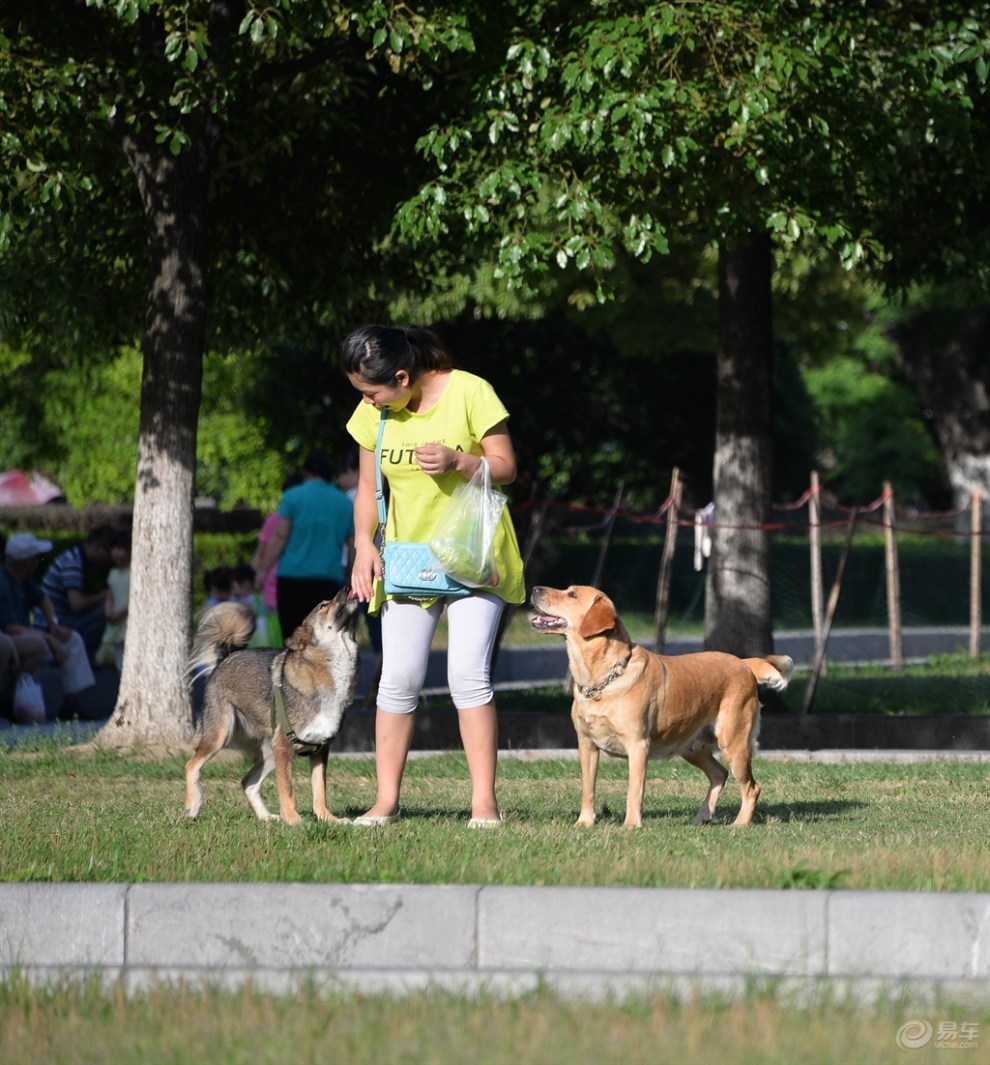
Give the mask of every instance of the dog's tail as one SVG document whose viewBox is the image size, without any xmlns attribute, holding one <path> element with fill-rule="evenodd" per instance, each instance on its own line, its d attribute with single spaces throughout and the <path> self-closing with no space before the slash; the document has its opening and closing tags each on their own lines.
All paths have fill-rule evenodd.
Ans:
<svg viewBox="0 0 990 1065">
<path fill-rule="evenodd" d="M 253 610 L 245 604 L 234 602 L 222 602 L 204 611 L 199 624 L 187 667 L 187 674 L 190 678 L 212 672 L 221 661 L 233 651 L 247 646 L 255 631 L 256 621 Z"/>
<path fill-rule="evenodd" d="M 743 660 L 755 675 L 759 689 L 777 692 L 783 692 L 786 688 L 793 672 L 794 664 L 792 659 L 785 655 L 773 655 L 763 658 L 748 658 Z"/>
</svg>

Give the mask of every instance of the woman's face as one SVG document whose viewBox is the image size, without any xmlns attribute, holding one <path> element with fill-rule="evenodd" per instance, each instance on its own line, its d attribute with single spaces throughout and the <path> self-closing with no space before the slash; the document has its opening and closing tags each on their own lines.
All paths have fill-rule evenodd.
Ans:
<svg viewBox="0 0 990 1065">
<path fill-rule="evenodd" d="M 401 410 L 406 407 L 412 395 L 408 371 L 399 370 L 393 383 L 385 384 L 378 384 L 367 381 L 360 373 L 347 374 L 349 381 L 359 392 L 366 403 L 372 404 L 379 409 L 387 407 L 391 410 Z"/>
</svg>

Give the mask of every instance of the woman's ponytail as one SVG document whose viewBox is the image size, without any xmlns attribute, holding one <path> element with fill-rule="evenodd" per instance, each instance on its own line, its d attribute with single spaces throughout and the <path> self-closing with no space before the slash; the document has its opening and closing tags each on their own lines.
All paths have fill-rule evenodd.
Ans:
<svg viewBox="0 0 990 1065">
<path fill-rule="evenodd" d="M 430 329 L 413 326 L 395 328 L 379 325 L 364 325 L 347 336 L 341 347 L 341 364 L 345 374 L 358 374 L 371 384 L 390 384 L 400 370 L 406 370 L 413 382 L 424 372 L 451 370 L 454 365 L 453 360 L 440 338 Z"/>
</svg>

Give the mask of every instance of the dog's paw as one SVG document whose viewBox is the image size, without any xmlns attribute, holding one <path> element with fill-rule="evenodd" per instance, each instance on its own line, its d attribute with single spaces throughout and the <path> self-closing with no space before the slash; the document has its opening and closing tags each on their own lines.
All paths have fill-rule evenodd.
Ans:
<svg viewBox="0 0 990 1065">
<path fill-rule="evenodd" d="M 580 816 L 576 822 L 576 826 L 585 827 L 591 827 L 595 824 L 597 819 L 593 813 L 591 816 L 585 815 Z"/>
</svg>

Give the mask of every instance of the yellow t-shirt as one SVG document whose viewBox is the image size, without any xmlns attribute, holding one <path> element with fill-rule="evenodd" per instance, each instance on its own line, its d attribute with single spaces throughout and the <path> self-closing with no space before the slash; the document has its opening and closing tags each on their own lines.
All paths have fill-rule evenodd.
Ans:
<svg viewBox="0 0 990 1065">
<path fill-rule="evenodd" d="M 381 458 L 382 474 L 390 489 L 385 539 L 428 543 L 454 488 L 464 479 L 454 471 L 435 477 L 423 473 L 414 460 L 414 449 L 427 443 L 438 443 L 479 456 L 483 454 L 481 439 L 487 432 L 510 416 L 489 383 L 479 376 L 454 369 L 438 402 L 428 412 L 389 411 L 384 428 Z M 512 520 L 506 506 L 495 539 L 495 554 L 500 583 L 489 591 L 511 604 L 518 605 L 526 600 L 522 560 Z M 381 411 L 372 404 L 361 402 L 347 423 L 347 430 L 360 447 L 375 451 Z M 376 612 L 385 597 L 379 582 L 370 608 Z"/>
</svg>

